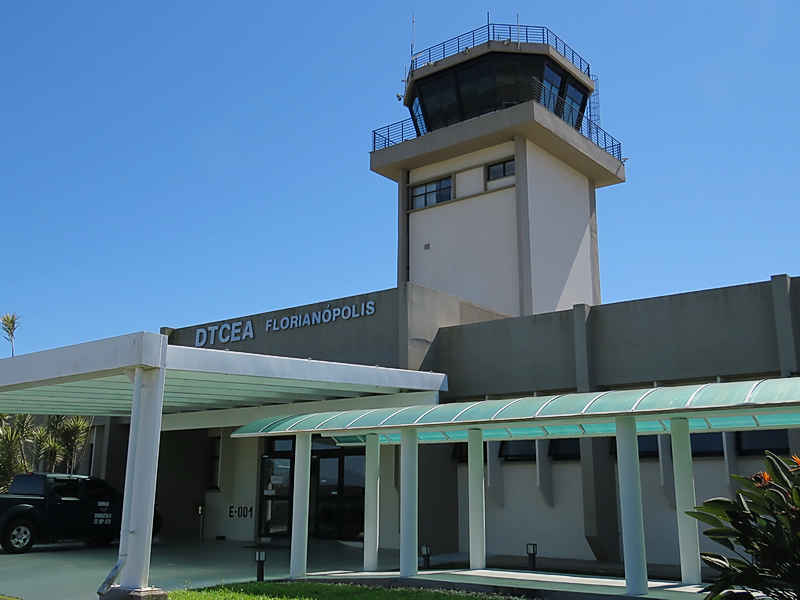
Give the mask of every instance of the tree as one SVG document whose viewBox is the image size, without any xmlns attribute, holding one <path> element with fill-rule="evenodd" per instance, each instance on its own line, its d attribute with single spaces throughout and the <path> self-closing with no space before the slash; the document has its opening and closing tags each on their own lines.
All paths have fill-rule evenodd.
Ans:
<svg viewBox="0 0 800 600">
<path fill-rule="evenodd" d="M 0 493 L 6 493 L 14 476 L 24 471 L 20 458 L 20 432 L 5 420 L 0 420 Z"/>
<path fill-rule="evenodd" d="M 8 313 L 0 317 L 0 327 L 5 333 L 5 339 L 11 343 L 12 353 L 12 358 L 15 354 L 15 333 L 19 325 L 20 317 L 15 313 Z"/>
<path fill-rule="evenodd" d="M 704 534 L 735 553 L 739 558 L 732 558 L 713 553 L 700 553 L 704 562 L 719 572 L 715 582 L 703 590 L 708 592 L 706 599 L 751 600 L 762 594 L 778 600 L 798 600 L 800 596 L 800 459 L 796 455 L 790 461 L 767 451 L 765 462 L 766 470 L 749 477 L 731 476 L 745 488 L 738 492 L 735 501 L 728 498 L 712 498 L 687 514 L 711 526 Z"/>
</svg>

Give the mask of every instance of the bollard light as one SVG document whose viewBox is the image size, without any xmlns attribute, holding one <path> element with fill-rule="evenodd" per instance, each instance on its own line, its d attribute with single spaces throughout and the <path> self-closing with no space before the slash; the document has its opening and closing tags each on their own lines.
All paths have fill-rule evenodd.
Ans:
<svg viewBox="0 0 800 600">
<path fill-rule="evenodd" d="M 538 544 L 534 543 L 526 543 L 526 551 L 528 558 L 528 569 L 532 571 L 536 571 L 536 556 L 538 552 Z"/>
<path fill-rule="evenodd" d="M 255 553 L 255 557 L 257 568 L 257 582 L 264 582 L 264 565 L 266 557 L 266 552 L 262 550 L 257 550 Z"/>
<path fill-rule="evenodd" d="M 423 559 L 423 568 L 428 570 L 431 568 L 430 555 L 431 550 L 429 545 L 423 545 L 420 549 L 421 554 Z"/>
</svg>

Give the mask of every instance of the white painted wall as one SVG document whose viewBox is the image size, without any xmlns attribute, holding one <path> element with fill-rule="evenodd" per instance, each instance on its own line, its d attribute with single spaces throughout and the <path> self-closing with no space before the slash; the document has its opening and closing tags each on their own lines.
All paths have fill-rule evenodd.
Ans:
<svg viewBox="0 0 800 600">
<path fill-rule="evenodd" d="M 379 525 L 379 548 L 399 549 L 399 492 L 395 485 L 395 458 L 396 446 L 382 445 L 380 459 L 380 476 Z"/>
<path fill-rule="evenodd" d="M 532 143 L 527 141 L 528 195 L 529 199 L 533 304 L 533 310 L 535 314 L 572 308 L 575 303 L 593 304 L 590 247 L 590 206 L 589 183 L 587 178 Z"/>
<path fill-rule="evenodd" d="M 214 539 L 218 536 L 224 536 L 228 539 L 247 541 L 254 541 L 256 532 L 255 523 L 258 514 L 257 497 L 257 482 L 259 467 L 258 438 L 233 439 L 229 436 L 236 428 L 209 430 L 209 435 L 221 435 L 220 468 L 220 491 L 207 491 L 204 531 L 204 538 Z M 246 517 L 235 516 L 239 507 L 253 508 Z M 234 507 L 234 516 L 230 517 L 230 507 Z"/>
<path fill-rule="evenodd" d="M 514 189 L 510 188 L 467 199 L 438 205 L 409 213 L 409 278 L 411 282 L 456 296 L 483 306 L 514 315 L 519 315 L 519 300 L 516 228 L 516 209 Z"/>
<path fill-rule="evenodd" d="M 575 463 L 556 463 L 553 470 L 554 504 L 552 508 L 547 506 L 536 486 L 535 463 L 507 463 L 503 466 L 505 490 L 504 507 L 498 506 L 490 493 L 486 493 L 486 525 L 487 555 L 525 555 L 526 542 L 537 543 L 539 555 L 545 557 L 570 558 L 593 560 L 592 552 L 583 535 L 583 522 L 581 501 L 580 464 Z M 459 551 L 468 552 L 468 524 L 467 471 L 466 465 L 459 465 Z"/>
<path fill-rule="evenodd" d="M 508 463 L 504 464 L 505 507 L 498 506 L 490 493 L 486 493 L 487 554 L 525 556 L 525 543 L 538 542 L 539 556 L 546 557 L 595 560 L 584 537 L 580 472 L 580 464 L 576 462 L 554 462 L 553 467 L 554 507 L 547 507 L 536 488 L 535 463 Z M 640 461 L 642 481 L 647 561 L 651 564 L 679 564 L 676 512 L 670 505 L 662 489 L 658 461 L 646 459 Z M 695 458 L 694 466 L 697 503 L 710 498 L 728 495 L 727 483 L 728 475 L 722 458 Z M 459 503 L 459 550 L 468 553 L 468 497 L 466 464 L 458 467 Z M 763 469 L 763 461 L 758 458 L 743 458 L 739 457 L 739 473 L 747 476 Z M 724 548 L 702 535 L 704 525 L 700 524 L 701 551 L 727 554 Z"/>
<path fill-rule="evenodd" d="M 467 196 L 476 195 L 484 192 L 485 169 L 481 167 L 471 169 L 456 173 L 455 178 L 455 198 L 461 198 Z"/>
<path fill-rule="evenodd" d="M 507 142 L 451 159 L 409 171 L 409 183 L 413 184 L 437 179 L 475 167 L 479 167 L 513 157 L 514 153 L 514 142 Z"/>
</svg>

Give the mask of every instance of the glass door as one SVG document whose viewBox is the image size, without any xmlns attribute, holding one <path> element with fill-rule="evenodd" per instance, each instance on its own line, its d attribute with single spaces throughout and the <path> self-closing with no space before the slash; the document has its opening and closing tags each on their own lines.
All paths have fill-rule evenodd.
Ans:
<svg viewBox="0 0 800 600">
<path fill-rule="evenodd" d="M 338 449 L 320 450 L 312 453 L 312 486 L 309 529 L 312 535 L 319 538 L 331 538 L 347 540 L 363 540 L 365 459 L 362 449 Z"/>
<path fill-rule="evenodd" d="M 259 536 L 264 537 L 275 537 L 288 536 L 290 530 L 293 469 L 292 440 L 271 440 L 270 451 L 262 456 L 261 473 L 261 489 L 259 513 Z"/>
</svg>

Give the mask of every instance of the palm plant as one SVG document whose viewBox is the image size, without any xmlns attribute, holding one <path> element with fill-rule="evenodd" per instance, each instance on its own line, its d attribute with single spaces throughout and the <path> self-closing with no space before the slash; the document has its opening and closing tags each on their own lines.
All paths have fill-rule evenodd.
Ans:
<svg viewBox="0 0 800 600">
<path fill-rule="evenodd" d="M 20 434 L 18 430 L 7 423 L 4 424 L 0 423 L 0 493 L 6 493 L 14 476 L 23 471 L 22 464 L 20 457 Z"/>
<path fill-rule="evenodd" d="M 715 581 L 704 589 L 707 593 L 706 600 L 752 600 L 764 596 L 777 600 L 798 600 L 800 596 L 800 459 L 795 455 L 790 461 L 767 451 L 765 463 L 766 470 L 747 478 L 736 475 L 731 475 L 742 487 L 735 500 L 724 498 L 712 498 L 687 514 L 711 526 L 703 534 L 735 553 L 738 557 L 728 557 L 714 553 L 701 553 L 704 563 L 720 572 Z"/>
<path fill-rule="evenodd" d="M 83 416 L 74 415 L 65 418 L 60 427 L 60 437 L 61 443 L 64 449 L 64 459 L 66 462 L 67 473 L 73 473 L 80 463 L 80 457 L 87 442 L 91 421 Z"/>
<path fill-rule="evenodd" d="M 15 313 L 7 313 L 4 315 L 0 316 L 0 327 L 5 333 L 5 339 L 11 343 L 12 357 L 15 355 L 15 333 L 19 325 L 20 317 Z"/>
<path fill-rule="evenodd" d="M 28 464 L 26 454 L 27 454 L 25 445 L 30 441 L 34 425 L 34 416 L 29 414 L 17 414 L 14 418 L 13 427 L 18 431 L 19 435 L 20 458 L 22 465 L 23 471 L 28 471 Z"/>
</svg>

